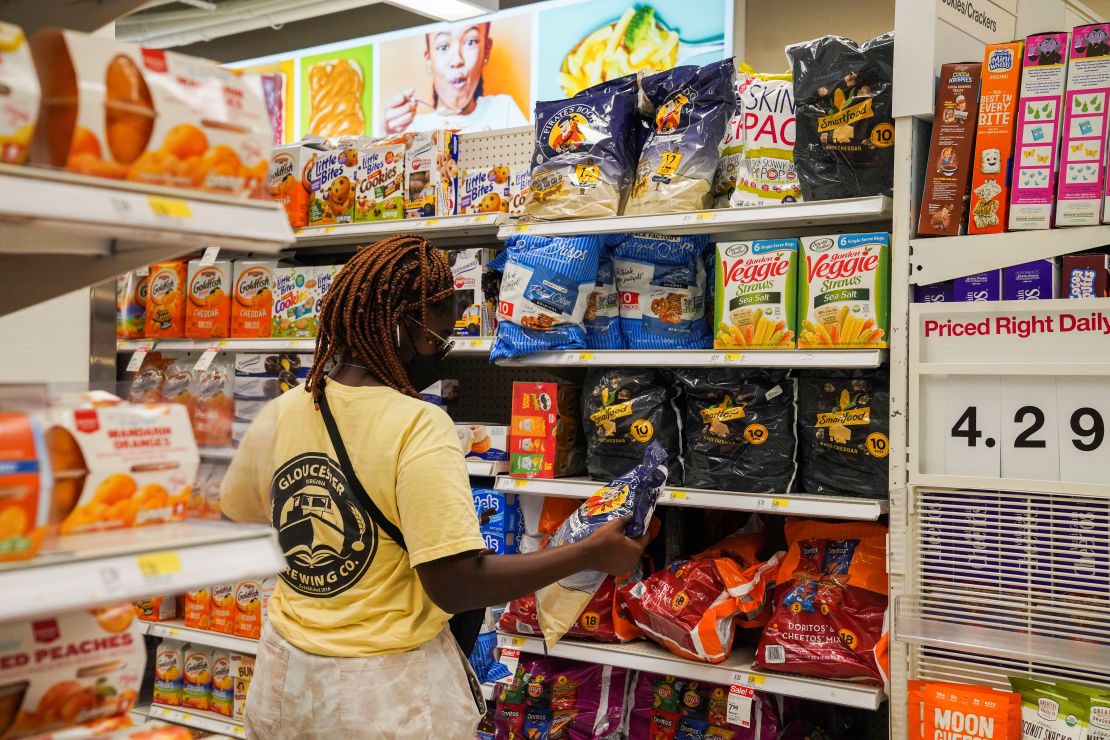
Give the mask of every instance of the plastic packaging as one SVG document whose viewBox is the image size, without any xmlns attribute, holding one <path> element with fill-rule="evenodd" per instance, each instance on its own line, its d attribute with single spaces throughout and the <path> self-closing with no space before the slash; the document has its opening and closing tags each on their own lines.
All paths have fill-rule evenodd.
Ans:
<svg viewBox="0 0 1110 740">
<path fill-rule="evenodd" d="M 736 111 L 730 124 L 730 133 L 738 133 L 741 138 L 738 154 L 722 158 L 722 167 L 718 174 L 726 178 L 725 183 L 717 182 L 722 194 L 733 207 L 787 203 L 801 200 L 801 190 L 794 160 L 794 146 L 796 135 L 796 111 L 791 74 L 766 74 L 757 72 L 743 63 L 738 74 Z M 730 181 L 727 171 L 728 165 L 734 163 L 735 171 Z"/>
<path fill-rule="evenodd" d="M 599 368 L 587 372 L 584 386 L 583 423 L 587 444 L 587 469 L 591 477 L 597 480 L 611 480 L 625 473 L 643 459 L 645 449 L 657 439 L 667 453 L 667 466 L 671 481 L 682 481 L 678 419 L 672 401 L 675 395 L 673 387 L 659 370 L 648 368 Z"/>
<path fill-rule="evenodd" d="M 566 740 L 590 740 L 612 736 L 619 730 L 623 716 L 628 673 L 626 669 L 552 658 L 521 656 L 513 682 L 503 687 L 498 696 L 494 716 L 498 738 L 562 738 Z"/>
<path fill-rule="evenodd" d="M 629 740 L 644 740 L 709 738 L 735 740 L 777 740 L 780 722 L 772 701 L 761 692 L 754 692 L 748 728 L 727 722 L 729 687 L 646 672 L 638 672 L 632 692 L 632 703 L 627 736 Z"/>
<path fill-rule="evenodd" d="M 591 349 L 624 349 L 627 345 L 621 327 L 619 294 L 616 288 L 611 250 L 606 246 L 601 253 L 593 290 L 589 294 L 587 307 L 584 315 L 585 337 L 586 346 Z"/>
</svg>

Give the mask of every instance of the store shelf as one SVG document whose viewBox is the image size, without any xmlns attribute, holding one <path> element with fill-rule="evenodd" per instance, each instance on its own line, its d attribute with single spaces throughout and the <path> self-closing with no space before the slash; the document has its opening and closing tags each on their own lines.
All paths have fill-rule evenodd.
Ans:
<svg viewBox="0 0 1110 740">
<path fill-rule="evenodd" d="M 659 504 L 726 510 L 767 512 L 784 515 L 805 516 L 862 521 L 873 521 L 889 511 L 888 501 L 858 497 L 825 496 L 793 493 L 789 494 L 750 493 L 678 487 L 667 487 L 660 493 Z M 593 494 L 604 483 L 582 478 L 530 479 L 499 476 L 495 482 L 495 489 L 505 492 L 584 499 Z"/>
<path fill-rule="evenodd" d="M 497 461 L 467 460 L 466 462 L 469 475 L 473 477 L 493 477 L 507 472 L 509 467 L 508 461 Z"/>
<path fill-rule="evenodd" d="M 237 450 L 233 447 L 206 447 L 202 446 L 198 448 L 201 459 L 212 461 L 229 461 L 233 459 Z"/>
<path fill-rule="evenodd" d="M 416 219 L 396 220 L 299 228 L 295 233 L 297 248 L 310 247 L 334 246 L 373 242 L 400 233 L 422 235 L 437 246 L 452 242 L 459 243 L 485 240 L 495 242 L 499 226 L 508 218 L 502 214 L 478 214 L 473 215 L 450 216 Z"/>
<path fill-rule="evenodd" d="M 192 628 L 184 626 L 183 620 L 173 620 L 162 622 L 141 622 L 142 628 L 145 633 L 152 636 L 173 639 L 236 652 L 250 654 L 256 654 L 258 649 L 258 640 L 243 638 L 211 631 Z"/>
<path fill-rule="evenodd" d="M 466 356 L 488 357 L 495 341 L 495 337 L 453 337 L 449 339 L 450 346 L 449 357 Z"/>
<path fill-rule="evenodd" d="M 269 576 L 284 568 L 284 561 L 273 531 L 270 527 L 238 525 L 226 522 L 190 521 L 66 536 L 47 541 L 38 559 L 0 564 L 0 594 L 18 594 L 18 598 L 0 599 L 0 621 L 35 617 L 130 600 L 158 593 L 178 593 L 212 582 L 214 573 L 226 581 Z"/>
<path fill-rule="evenodd" d="M 200 710 L 188 709 L 151 704 L 152 705 L 136 706 L 132 713 L 153 719 L 157 719 L 195 729 L 233 737 L 245 737 L 245 729 L 243 725 L 219 714 Z"/>
<path fill-rule="evenodd" d="M 673 367 L 828 368 L 877 368 L 886 360 L 887 350 L 839 350 L 809 351 L 799 350 L 777 351 L 728 352 L 719 350 L 572 350 L 541 352 L 517 358 L 497 360 L 497 365 L 546 367 L 567 366 Z"/>
<path fill-rule="evenodd" d="M 498 237 L 504 239 L 523 233 L 548 236 L 563 235 L 648 232 L 672 235 L 695 234 L 709 234 L 720 240 L 749 236 L 754 232 L 808 227 L 887 222 L 892 218 L 892 201 L 883 195 L 839 200 L 806 202 L 654 215 L 635 215 L 559 221 L 503 224 L 498 232 Z"/>
<path fill-rule="evenodd" d="M 6 194 L 0 205 L 0 270 L 5 276 L 6 289 L 0 299 L 0 315 L 97 283 L 148 263 L 181 255 L 212 242 L 226 249 L 266 254 L 276 253 L 293 241 L 293 234 L 280 204 L 193 191 L 149 186 L 40 168 L 0 165 L 0 191 Z"/>
<path fill-rule="evenodd" d="M 236 352 L 314 352 L 316 339 L 230 339 L 216 340 L 194 339 L 161 339 L 159 340 L 117 340 L 117 352 L 129 352 L 141 349 L 181 352 L 200 352 L 217 346 L 221 351 Z"/>
<path fill-rule="evenodd" d="M 911 239 L 911 283 L 924 285 L 1041 259 L 1093 249 L 1110 243 L 1110 225 L 1023 231 L 1005 233 Z"/>
<path fill-rule="evenodd" d="M 752 667 L 752 650 L 743 648 L 734 649 L 731 656 L 721 664 L 713 665 L 687 660 L 673 655 L 659 646 L 646 642 L 636 642 L 620 645 L 563 640 L 547 651 L 542 638 L 502 634 L 498 637 L 499 647 L 514 647 L 521 651 L 657 673 L 725 685 L 735 683 L 752 686 L 759 691 L 872 710 L 877 709 L 886 698 L 880 687 L 782 674 L 757 672 Z"/>
</svg>

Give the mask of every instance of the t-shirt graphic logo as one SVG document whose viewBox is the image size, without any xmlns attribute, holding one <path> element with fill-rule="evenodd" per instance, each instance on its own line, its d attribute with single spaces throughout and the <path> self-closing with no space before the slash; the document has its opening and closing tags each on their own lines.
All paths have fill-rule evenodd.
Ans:
<svg viewBox="0 0 1110 740">
<path fill-rule="evenodd" d="M 360 579 L 374 559 L 378 543 L 378 529 L 372 522 L 367 520 L 349 492 L 347 481 L 337 463 L 321 453 L 305 453 L 292 458 L 275 473 L 271 486 L 273 523 L 286 560 L 286 568 L 280 575 L 287 585 L 302 596 L 326 598 L 343 593 Z"/>
</svg>

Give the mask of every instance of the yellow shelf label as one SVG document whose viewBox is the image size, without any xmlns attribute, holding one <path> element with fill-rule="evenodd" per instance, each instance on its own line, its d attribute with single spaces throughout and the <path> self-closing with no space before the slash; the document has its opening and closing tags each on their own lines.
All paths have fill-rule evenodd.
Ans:
<svg viewBox="0 0 1110 740">
<path fill-rule="evenodd" d="M 153 213 L 158 216 L 185 220 L 192 219 L 193 215 L 188 203 L 184 200 L 152 195 L 148 195 L 147 199 Z"/>
<path fill-rule="evenodd" d="M 484 340 L 469 340 L 469 347 L 481 348 L 484 344 Z"/>
<path fill-rule="evenodd" d="M 337 227 L 331 226 L 327 227 L 325 227 L 323 231 L 327 234 L 333 233 Z"/>
<path fill-rule="evenodd" d="M 174 551 L 165 551 L 136 556 L 136 562 L 144 577 L 149 578 L 171 575 L 182 571 L 182 565 L 178 553 Z"/>
<path fill-rule="evenodd" d="M 477 224 L 489 222 L 492 218 L 491 216 L 487 215 L 481 215 L 474 217 L 473 222 Z"/>
<path fill-rule="evenodd" d="M 579 353 L 579 361 L 588 361 L 594 359 L 594 354 L 586 352 L 584 353 Z"/>
<path fill-rule="evenodd" d="M 740 361 L 743 357 L 742 353 L 725 353 L 724 357 L 725 361 L 735 362 L 736 361 Z"/>
<path fill-rule="evenodd" d="M 761 685 L 765 684 L 765 677 L 760 675 L 752 674 L 748 674 L 747 679 L 747 683 L 755 685 Z"/>
<path fill-rule="evenodd" d="M 521 637 L 513 637 L 511 641 L 512 645 L 517 646 L 524 646 L 526 643 L 525 639 Z"/>
<path fill-rule="evenodd" d="M 679 490 L 673 490 L 669 492 L 669 496 L 670 500 L 675 500 L 677 501 L 686 499 L 686 492 Z"/>
<path fill-rule="evenodd" d="M 789 499 L 779 498 L 773 498 L 772 501 L 772 507 L 777 508 L 787 508 L 790 503 Z"/>
<path fill-rule="evenodd" d="M 527 480 L 520 479 L 516 479 L 514 482 L 514 487 L 519 488 L 525 488 L 528 484 Z"/>
<path fill-rule="evenodd" d="M 439 219 L 437 218 L 432 218 L 427 220 L 426 225 L 428 226 L 432 226 L 436 225 L 439 221 Z"/>
<path fill-rule="evenodd" d="M 528 232 L 531 228 L 532 224 L 517 224 L 514 230 L 518 233 L 523 233 Z"/>
</svg>

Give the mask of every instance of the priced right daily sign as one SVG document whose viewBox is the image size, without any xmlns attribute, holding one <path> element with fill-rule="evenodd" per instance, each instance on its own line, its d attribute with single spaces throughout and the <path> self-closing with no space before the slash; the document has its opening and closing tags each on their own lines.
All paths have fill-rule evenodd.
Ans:
<svg viewBox="0 0 1110 740">
<path fill-rule="evenodd" d="M 934 476 L 943 476 L 1106 485 L 1110 478 L 1110 440 L 1106 436 L 1110 418 L 1110 312 L 1101 301 L 1074 301 L 917 304 L 910 308 L 914 334 L 911 352 L 911 419 L 917 419 L 911 431 L 911 476 L 918 482 L 943 483 Z"/>
</svg>

